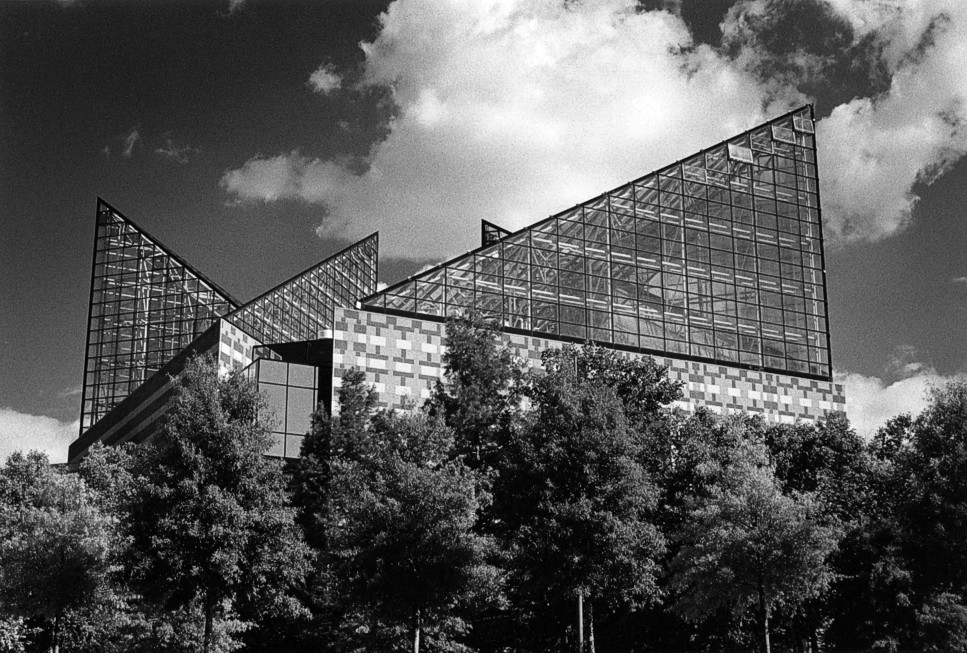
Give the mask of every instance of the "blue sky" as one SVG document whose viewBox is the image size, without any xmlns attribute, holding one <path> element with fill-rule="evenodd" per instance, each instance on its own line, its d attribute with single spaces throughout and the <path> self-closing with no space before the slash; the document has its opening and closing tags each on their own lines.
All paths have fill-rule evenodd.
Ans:
<svg viewBox="0 0 967 653">
<path fill-rule="evenodd" d="M 96 196 L 103 197 L 240 299 L 250 298 L 374 230 L 381 230 L 381 281 L 389 282 L 474 246 L 482 218 L 515 230 L 804 103 L 815 103 L 826 240 L 833 365 L 847 388 L 850 418 L 864 435 L 891 415 L 921 406 L 928 387 L 967 372 L 967 221 L 963 220 L 967 177 L 967 5 L 957 0 L 841 0 L 571 1 L 475 0 L 154 2 L 75 0 L 0 3 L 0 450 L 37 447 L 62 460 L 77 429 Z"/>
</svg>

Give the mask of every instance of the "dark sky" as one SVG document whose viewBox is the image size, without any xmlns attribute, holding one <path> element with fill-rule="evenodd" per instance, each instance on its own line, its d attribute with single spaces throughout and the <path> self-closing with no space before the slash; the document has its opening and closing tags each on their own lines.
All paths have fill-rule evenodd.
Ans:
<svg viewBox="0 0 967 653">
<path fill-rule="evenodd" d="M 964 135 L 941 118 L 963 121 L 964 90 L 964 15 L 955 2 L 926 2 L 919 8 L 947 18 L 929 29 L 912 16 L 860 16 L 859 1 L 841 0 L 839 14 L 821 0 L 792 1 L 645 3 L 643 9 L 680 8 L 680 17 L 652 12 L 630 19 L 625 2 L 569 3 L 567 10 L 401 0 L 380 20 L 388 2 L 330 1 L 160 2 L 0 1 L 0 446 L 40 446 L 77 430 L 96 197 L 102 197 L 241 300 L 249 299 L 375 229 L 382 230 L 381 282 L 390 282 L 474 244 L 481 217 L 517 229 L 807 101 L 816 103 L 819 149 L 831 151 L 824 192 L 833 362 L 858 402 L 850 417 L 865 418 L 921 400 L 925 384 L 967 371 L 967 222 L 963 218 L 967 181 Z M 916 80 L 941 80 L 942 93 L 920 100 Z M 912 193 L 921 197 L 911 210 L 893 210 Z"/>
</svg>

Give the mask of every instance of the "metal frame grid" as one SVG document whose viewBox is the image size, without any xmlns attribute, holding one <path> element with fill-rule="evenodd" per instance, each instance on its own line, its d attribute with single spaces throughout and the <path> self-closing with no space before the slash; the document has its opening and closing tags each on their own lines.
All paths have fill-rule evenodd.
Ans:
<svg viewBox="0 0 967 653">
<path fill-rule="evenodd" d="M 619 348 L 827 380 L 831 379 L 823 249 L 812 106 L 806 106 L 637 180 L 408 279 L 362 300 L 364 309 L 439 319 L 471 309 L 499 321 L 507 330 L 579 341 L 589 340 Z"/>
<path fill-rule="evenodd" d="M 359 299 L 376 291 L 378 266 L 378 233 L 374 233 L 252 300 L 226 316 L 230 322 L 264 344 L 304 341 L 322 338 L 324 329 L 332 329 L 335 306 L 354 307 Z"/>
<path fill-rule="evenodd" d="M 217 319 L 237 307 L 237 302 L 226 293 L 168 250 L 142 229 L 99 198 L 97 212 L 80 429 L 82 433 L 96 422 L 203 332 Z"/>
</svg>

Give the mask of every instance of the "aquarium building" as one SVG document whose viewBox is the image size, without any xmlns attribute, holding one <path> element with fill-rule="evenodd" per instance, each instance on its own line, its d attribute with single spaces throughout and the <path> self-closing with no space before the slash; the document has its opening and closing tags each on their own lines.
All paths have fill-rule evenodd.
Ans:
<svg viewBox="0 0 967 653">
<path fill-rule="evenodd" d="M 716 412 L 749 411 L 773 422 L 812 421 L 845 409 L 842 386 L 832 381 L 821 214 L 812 110 L 808 105 L 513 233 L 484 221 L 479 248 L 377 291 L 378 235 L 373 234 L 247 302 L 239 301 L 103 200 L 98 200 L 80 434 L 70 447 L 69 461 L 77 462 L 92 443 L 143 442 L 160 429 L 174 393 L 171 380 L 193 353 L 211 353 L 225 371 L 242 368 L 264 391 L 275 417 L 273 456 L 296 458 L 315 404 L 329 405 L 347 368 L 364 369 L 383 407 L 423 401 L 442 372 L 447 316 L 474 311 L 499 323 L 506 343 L 524 360 L 536 364 L 546 348 L 590 341 L 634 356 L 651 355 L 685 385 L 681 408 L 706 407 Z"/>
</svg>

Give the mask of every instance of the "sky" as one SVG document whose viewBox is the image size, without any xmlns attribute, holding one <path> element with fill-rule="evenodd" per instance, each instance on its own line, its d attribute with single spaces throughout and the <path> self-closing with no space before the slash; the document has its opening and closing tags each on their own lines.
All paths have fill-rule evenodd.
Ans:
<svg viewBox="0 0 967 653">
<path fill-rule="evenodd" d="M 237 298 L 248 300 L 371 232 L 380 230 L 380 282 L 389 283 L 476 246 L 481 218 L 515 230 L 629 181 L 807 102 L 815 106 L 826 255 L 832 355 L 837 381 L 846 385 L 848 417 L 864 437 L 897 413 L 919 411 L 930 388 L 967 375 L 967 161 L 967 4 L 959 0 L 307 0 L 35 0 L 0 0 L 0 455 L 34 447 L 61 461 L 78 428 L 96 199 L 99 195 Z"/>
</svg>

